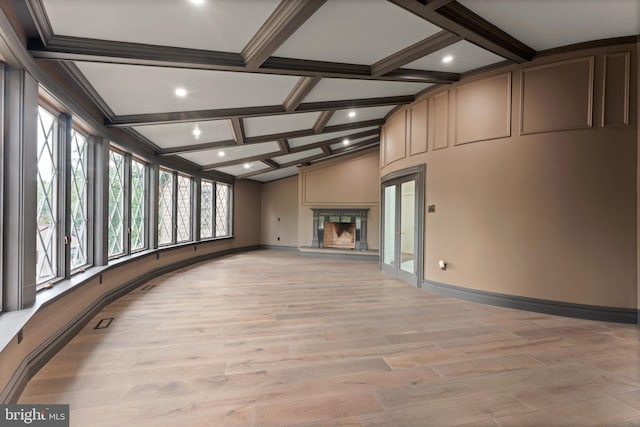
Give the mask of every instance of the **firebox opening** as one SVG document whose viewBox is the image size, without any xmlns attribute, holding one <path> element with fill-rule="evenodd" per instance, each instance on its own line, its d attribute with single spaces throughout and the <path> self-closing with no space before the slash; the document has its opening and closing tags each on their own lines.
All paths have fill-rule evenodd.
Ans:
<svg viewBox="0 0 640 427">
<path fill-rule="evenodd" d="M 346 249 L 355 249 L 356 223 L 330 222 L 324 222 L 324 247 Z"/>
</svg>

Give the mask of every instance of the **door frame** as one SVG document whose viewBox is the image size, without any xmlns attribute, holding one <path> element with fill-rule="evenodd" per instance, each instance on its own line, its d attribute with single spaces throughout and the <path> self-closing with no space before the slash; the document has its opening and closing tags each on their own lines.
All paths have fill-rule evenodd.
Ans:
<svg viewBox="0 0 640 427">
<path fill-rule="evenodd" d="M 421 288 L 424 275 L 424 241 L 425 219 L 425 188 L 426 164 L 422 164 L 390 173 L 382 177 L 380 186 L 381 196 L 381 207 L 380 212 L 381 216 L 380 225 L 380 256 L 379 266 L 380 270 L 388 272 L 401 279 Z M 401 270 L 400 263 L 396 263 L 395 269 L 389 268 L 384 262 L 384 257 L 385 243 L 384 238 L 385 214 L 385 187 L 392 185 L 397 185 L 409 181 L 415 181 L 415 210 L 414 215 L 415 221 L 414 238 L 416 253 L 415 255 L 416 271 L 415 277 Z M 395 215 L 397 222 L 399 219 L 398 214 L 401 208 L 397 203 Z M 396 250 L 399 250 L 399 237 L 396 233 L 395 246 Z"/>
</svg>

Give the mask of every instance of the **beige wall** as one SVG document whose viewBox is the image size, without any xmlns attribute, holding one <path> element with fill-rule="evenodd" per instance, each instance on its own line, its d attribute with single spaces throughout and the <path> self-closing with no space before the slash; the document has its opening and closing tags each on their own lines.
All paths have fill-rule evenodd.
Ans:
<svg viewBox="0 0 640 427">
<path fill-rule="evenodd" d="M 298 175 L 288 178 L 264 184 L 262 187 L 261 244 L 267 245 L 298 247 Z"/>
<path fill-rule="evenodd" d="M 436 212 L 426 214 L 424 279 L 486 291 L 576 303 L 629 308 L 640 306 L 638 283 L 637 185 L 640 181 L 638 175 L 637 44 L 589 50 L 539 59 L 522 66 L 516 65 L 469 78 L 431 94 L 393 115 L 383 129 L 381 176 L 418 164 L 426 164 L 426 205 L 436 205 Z M 441 258 L 448 262 L 448 270 L 442 271 L 436 265 Z"/>
<path fill-rule="evenodd" d="M 312 241 L 312 229 L 313 223 L 312 208 L 352 207 L 363 208 L 369 208 L 367 236 L 368 245 L 370 250 L 377 250 L 379 246 L 379 202 L 380 196 L 379 173 L 379 151 L 376 149 L 355 153 L 351 155 L 301 168 L 298 177 L 299 202 L 298 217 L 298 246 L 310 246 Z"/>
<path fill-rule="evenodd" d="M 260 244 L 260 210 L 261 184 L 247 181 L 240 181 L 235 184 L 234 195 L 234 239 L 205 242 L 174 249 L 167 249 L 160 252 L 159 258 L 154 254 L 143 256 L 122 266 L 110 269 L 103 273 L 103 283 L 100 285 L 97 277 L 43 307 L 38 308 L 23 328 L 23 340 L 19 345 L 15 337 L 0 353 L 0 394 L 4 390 L 14 373 L 29 354 L 44 346 L 59 333 L 71 325 L 76 317 L 105 295 L 125 284 L 145 275 L 154 270 L 197 256 Z M 0 320 L 9 320 L 14 313 L 6 313 Z M 39 295 L 41 301 L 48 291 L 42 291 Z"/>
</svg>

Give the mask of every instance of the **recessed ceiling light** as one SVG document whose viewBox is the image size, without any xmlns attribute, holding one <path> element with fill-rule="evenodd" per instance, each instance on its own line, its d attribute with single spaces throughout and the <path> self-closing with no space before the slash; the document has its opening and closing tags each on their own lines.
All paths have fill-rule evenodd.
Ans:
<svg viewBox="0 0 640 427">
<path fill-rule="evenodd" d="M 349 145 L 350 142 L 349 139 L 345 138 L 343 141 L 343 145 Z"/>
<path fill-rule="evenodd" d="M 206 0 L 190 0 L 191 3 L 196 5 L 200 5 L 204 4 L 204 1 Z"/>
<path fill-rule="evenodd" d="M 448 55 L 444 57 L 443 56 L 442 62 L 445 63 L 449 63 L 453 61 L 453 56 L 449 55 Z"/>
<path fill-rule="evenodd" d="M 175 95 L 179 97 L 184 97 L 188 94 L 187 93 L 186 89 L 182 88 L 176 88 L 175 91 Z"/>
<path fill-rule="evenodd" d="M 224 151 L 220 151 L 219 153 L 218 151 L 218 155 L 219 157 L 223 157 L 225 156 L 225 152 Z"/>
<path fill-rule="evenodd" d="M 249 163 L 245 163 L 244 166 L 245 169 L 249 169 L 251 166 L 251 164 Z"/>
<path fill-rule="evenodd" d="M 356 112 L 355 111 L 351 111 L 348 113 L 348 117 L 350 118 L 354 118 L 356 116 Z"/>
<path fill-rule="evenodd" d="M 193 130 L 192 132 L 195 138 L 198 139 L 199 139 L 200 135 L 201 135 L 201 131 L 197 125 Z"/>
</svg>

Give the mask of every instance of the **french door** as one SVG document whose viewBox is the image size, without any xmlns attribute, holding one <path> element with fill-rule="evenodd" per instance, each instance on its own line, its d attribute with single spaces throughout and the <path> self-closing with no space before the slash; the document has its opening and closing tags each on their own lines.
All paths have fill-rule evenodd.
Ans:
<svg viewBox="0 0 640 427">
<path fill-rule="evenodd" d="M 390 273 L 420 288 L 423 274 L 424 206 L 424 164 L 420 167 L 413 168 L 398 172 L 384 177 L 382 181 L 382 244 L 380 262 L 382 270 Z"/>
</svg>

